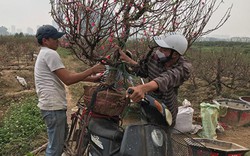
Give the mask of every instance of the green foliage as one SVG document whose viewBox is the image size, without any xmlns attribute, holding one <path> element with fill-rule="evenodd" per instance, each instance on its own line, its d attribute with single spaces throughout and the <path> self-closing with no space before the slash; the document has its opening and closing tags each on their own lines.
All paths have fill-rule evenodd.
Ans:
<svg viewBox="0 0 250 156">
<path fill-rule="evenodd" d="M 67 56 L 72 55 L 72 53 L 70 49 L 66 49 L 66 48 L 59 47 L 57 51 L 60 55 L 62 58 L 66 58 Z"/>
<path fill-rule="evenodd" d="M 191 49 L 197 50 L 202 48 L 203 53 L 204 52 L 208 52 L 211 51 L 209 52 L 216 50 L 222 51 L 224 49 L 240 49 L 245 53 L 249 53 L 250 55 L 250 43 L 246 42 L 234 42 L 218 41 L 213 41 L 215 42 L 207 41 L 204 41 L 200 42 L 195 42 L 190 49 L 193 50 Z"/>
<path fill-rule="evenodd" d="M 18 37 L 24 37 L 24 35 L 21 31 L 20 33 L 15 33 L 15 35 L 13 36 Z"/>
<path fill-rule="evenodd" d="M 31 96 L 23 99 L 18 102 L 14 103 L 12 103 L 10 107 L 6 113 L 5 112 L 6 115 L 1 123 L 0 130 L 0 155 L 23 155 L 27 153 L 27 151 L 32 151 L 34 147 L 31 146 L 31 145 L 33 141 L 32 140 L 36 138 L 37 134 L 38 135 L 46 129 L 43 121 L 40 115 L 40 112 L 37 106 L 37 99 L 35 96 Z"/>
</svg>

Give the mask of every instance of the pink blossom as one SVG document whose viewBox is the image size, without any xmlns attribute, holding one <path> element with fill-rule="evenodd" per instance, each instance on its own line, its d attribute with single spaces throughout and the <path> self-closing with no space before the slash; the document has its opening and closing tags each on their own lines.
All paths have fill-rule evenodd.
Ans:
<svg viewBox="0 0 250 156">
<path fill-rule="evenodd" d="M 94 27 L 95 26 L 95 22 L 92 22 L 91 25 L 92 26 Z"/>
<path fill-rule="evenodd" d="M 146 18 L 143 18 L 143 23 L 147 22 L 146 21 Z"/>
<path fill-rule="evenodd" d="M 194 37 L 199 33 L 195 32 L 191 35 Z"/>
<path fill-rule="evenodd" d="M 113 38 L 109 37 L 111 38 L 108 39 L 110 43 L 113 42 Z"/>
<path fill-rule="evenodd" d="M 107 8 L 107 6 L 104 6 L 102 10 L 105 11 Z"/>
<path fill-rule="evenodd" d="M 80 1 L 79 3 L 78 1 L 77 6 L 81 6 L 82 5 Z"/>
<path fill-rule="evenodd" d="M 177 27 L 179 26 L 179 23 L 178 22 L 174 22 L 174 26 Z"/>
</svg>

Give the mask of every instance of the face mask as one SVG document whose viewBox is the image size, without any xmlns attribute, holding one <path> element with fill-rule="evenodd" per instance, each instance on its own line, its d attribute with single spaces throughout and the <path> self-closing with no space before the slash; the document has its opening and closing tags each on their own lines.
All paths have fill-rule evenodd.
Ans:
<svg viewBox="0 0 250 156">
<path fill-rule="evenodd" d="M 165 57 L 165 54 L 163 53 L 158 50 L 155 52 L 156 57 L 159 59 L 161 59 Z"/>
<path fill-rule="evenodd" d="M 155 52 L 155 58 L 159 63 L 163 63 L 163 64 L 171 60 L 172 58 L 173 52 L 172 50 L 169 56 L 164 56 L 166 55 L 158 50 Z"/>
</svg>

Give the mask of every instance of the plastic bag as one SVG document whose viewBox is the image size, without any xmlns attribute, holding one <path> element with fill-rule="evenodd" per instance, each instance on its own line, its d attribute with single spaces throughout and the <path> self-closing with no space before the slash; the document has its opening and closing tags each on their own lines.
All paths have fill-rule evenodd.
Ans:
<svg viewBox="0 0 250 156">
<path fill-rule="evenodd" d="M 201 111 L 202 125 L 203 129 L 202 130 L 198 135 L 203 138 L 216 139 L 217 137 L 216 130 L 217 124 L 218 126 L 219 109 L 219 105 L 212 104 L 208 103 L 201 103 L 200 105 Z"/>
<path fill-rule="evenodd" d="M 183 106 L 179 106 L 178 109 L 178 113 L 176 119 L 176 123 L 174 128 L 184 133 L 187 132 L 191 132 L 193 128 L 192 124 L 193 116 L 194 109 L 190 107 L 191 105 L 191 103 L 187 100 L 185 99 L 182 103 Z M 176 133 L 178 133 L 177 131 Z"/>
</svg>

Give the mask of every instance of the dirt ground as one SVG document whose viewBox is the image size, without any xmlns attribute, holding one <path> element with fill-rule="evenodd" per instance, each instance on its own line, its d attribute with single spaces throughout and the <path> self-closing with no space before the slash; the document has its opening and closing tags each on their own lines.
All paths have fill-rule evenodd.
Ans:
<svg viewBox="0 0 250 156">
<path fill-rule="evenodd" d="M 26 91 L 27 92 L 34 92 L 34 86 L 33 71 L 32 67 L 28 68 L 27 67 L 22 69 L 18 69 L 12 68 L 14 69 L 1 70 L 0 73 L 0 121 L 8 106 L 9 105 L 5 103 L 4 99 L 9 98 L 14 98 L 20 96 L 25 96 Z M 226 141 L 232 142 L 248 148 L 250 149 L 250 126 L 246 127 L 229 127 L 222 133 L 217 133 L 217 139 L 221 140 Z M 69 121 L 67 122 L 70 122 L 70 115 L 72 112 L 72 108 L 76 107 L 75 106 L 75 101 L 77 100 L 72 99 L 72 95 L 70 90 L 67 86 L 68 109 L 68 113 L 67 111 Z M 25 87 L 21 86 L 16 79 L 17 75 L 25 78 L 29 86 Z"/>
</svg>

